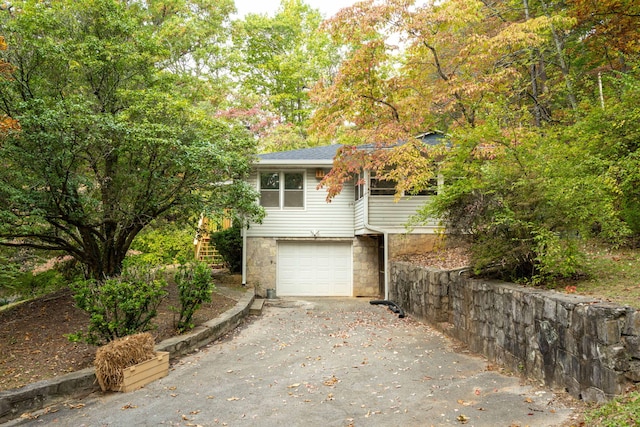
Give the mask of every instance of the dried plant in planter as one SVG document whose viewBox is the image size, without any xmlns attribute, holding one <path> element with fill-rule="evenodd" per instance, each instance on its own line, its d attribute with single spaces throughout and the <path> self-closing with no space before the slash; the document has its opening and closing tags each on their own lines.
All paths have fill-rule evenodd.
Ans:
<svg viewBox="0 0 640 427">
<path fill-rule="evenodd" d="M 103 391 L 110 390 L 116 390 L 123 380 L 123 370 L 128 367 L 132 366 L 152 358 L 155 354 L 154 349 L 154 340 L 150 333 L 141 333 L 128 336 L 113 341 L 101 347 L 97 350 L 94 364 L 96 371 L 96 376 Z"/>
</svg>

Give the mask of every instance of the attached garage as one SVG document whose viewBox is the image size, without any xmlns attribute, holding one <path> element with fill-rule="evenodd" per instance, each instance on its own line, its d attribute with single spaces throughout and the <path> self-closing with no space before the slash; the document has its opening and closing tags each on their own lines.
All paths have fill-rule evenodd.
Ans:
<svg viewBox="0 0 640 427">
<path fill-rule="evenodd" d="M 276 291 L 278 296 L 352 296 L 352 242 L 324 242 L 278 241 L 277 268 L 277 282 Z"/>
</svg>

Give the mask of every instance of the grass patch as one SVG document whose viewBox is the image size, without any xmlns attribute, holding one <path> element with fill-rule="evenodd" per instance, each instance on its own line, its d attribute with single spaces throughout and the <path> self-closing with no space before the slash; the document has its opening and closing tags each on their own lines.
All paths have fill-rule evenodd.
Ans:
<svg viewBox="0 0 640 427">
<path fill-rule="evenodd" d="M 621 249 L 615 250 L 603 248 L 595 248 L 586 251 L 587 257 L 586 272 L 588 277 L 574 283 L 576 293 L 595 297 L 621 305 L 633 307 L 640 310 L 640 249 Z"/>
<path fill-rule="evenodd" d="M 596 427 L 630 427 L 640 425 L 640 392 L 634 391 L 619 397 L 599 407 L 586 412 L 585 415 L 585 421 L 586 425 Z"/>
</svg>

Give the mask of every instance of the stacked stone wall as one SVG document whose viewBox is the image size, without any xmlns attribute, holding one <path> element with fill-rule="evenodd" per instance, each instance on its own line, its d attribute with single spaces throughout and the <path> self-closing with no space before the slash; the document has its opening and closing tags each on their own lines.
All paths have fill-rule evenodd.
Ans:
<svg viewBox="0 0 640 427">
<path fill-rule="evenodd" d="M 247 253 L 247 284 L 255 288 L 256 295 L 262 297 L 266 297 L 266 289 L 276 289 L 277 259 L 277 241 L 273 238 L 248 238 L 246 247 Z"/>
<path fill-rule="evenodd" d="M 464 270 L 443 271 L 430 269 L 401 262 L 392 264 L 389 298 L 400 305 L 410 314 L 440 327 L 443 331 L 467 344 L 470 350 L 481 354 L 513 371 L 542 381 L 550 387 L 566 389 L 572 396 L 589 401 L 603 401 L 621 393 L 630 385 L 640 381 L 640 314 L 637 310 L 596 301 L 591 298 L 523 287 L 509 283 L 470 279 Z"/>
<path fill-rule="evenodd" d="M 380 295 L 379 282 L 379 272 L 380 268 L 378 264 L 378 251 L 377 240 L 365 236 L 354 238 L 353 249 L 353 296 L 368 297 L 376 297 Z"/>
</svg>

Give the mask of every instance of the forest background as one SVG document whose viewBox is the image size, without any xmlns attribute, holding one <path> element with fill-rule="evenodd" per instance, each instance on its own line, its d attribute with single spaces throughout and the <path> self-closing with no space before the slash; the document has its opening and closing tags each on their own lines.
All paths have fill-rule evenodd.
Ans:
<svg viewBox="0 0 640 427">
<path fill-rule="evenodd" d="M 98 281 L 118 276 L 131 263 L 173 264 L 187 260 L 199 215 L 218 218 L 229 211 L 241 227 L 265 215 L 256 203 L 257 195 L 245 181 L 257 153 L 342 143 L 333 169 L 322 182 L 329 200 L 345 186 L 357 184 L 356 174 L 365 167 L 397 185 L 398 197 L 426 189 L 440 175 L 444 184 L 413 220 L 413 224 L 438 216 L 451 235 L 465 236 L 470 248 L 470 262 L 477 273 L 535 285 L 584 277 L 594 248 L 611 251 L 637 247 L 640 228 L 640 3 L 630 0 L 394 0 L 357 2 L 327 19 L 301 0 L 283 0 L 275 15 L 250 14 L 237 18 L 233 0 L 61 0 L 52 2 L 29 0 L 0 3 L 0 300 L 16 292 L 28 297 L 80 276 Z M 415 137 L 428 132 L 441 133 L 443 144 L 423 147 Z M 51 271 L 46 263 L 60 254 L 73 261 Z M 376 143 L 382 149 L 367 157 L 357 146 Z"/>
</svg>

